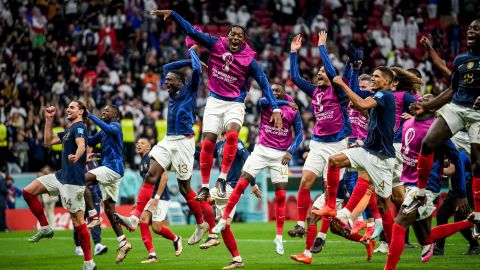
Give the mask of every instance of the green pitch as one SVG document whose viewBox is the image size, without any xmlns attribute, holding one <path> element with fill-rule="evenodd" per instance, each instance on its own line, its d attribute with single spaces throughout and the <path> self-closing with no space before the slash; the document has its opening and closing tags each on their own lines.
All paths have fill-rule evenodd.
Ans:
<svg viewBox="0 0 480 270">
<path fill-rule="evenodd" d="M 275 223 L 239 224 L 233 224 L 232 230 L 236 236 L 240 254 L 244 260 L 246 269 L 333 269 L 337 270 L 350 269 L 383 269 L 387 254 L 375 254 L 371 263 L 365 261 L 366 253 L 363 245 L 345 240 L 330 233 L 324 250 L 320 254 L 314 255 L 313 265 L 304 265 L 290 259 L 290 254 L 297 254 L 304 250 L 304 239 L 292 239 L 285 234 L 284 238 L 285 256 L 276 255 L 273 243 L 275 232 Z M 216 247 L 206 250 L 200 250 L 198 244 L 190 247 L 186 242 L 195 228 L 191 226 L 171 226 L 172 230 L 183 237 L 184 251 L 180 257 L 175 257 L 173 247 L 170 241 L 164 239 L 160 236 L 152 234 L 154 243 L 160 262 L 148 265 L 140 264 L 141 260 L 148 256 L 138 230 L 133 233 L 126 232 L 127 238 L 133 245 L 133 249 L 122 263 L 115 265 L 117 244 L 112 230 L 103 230 L 102 235 L 102 243 L 108 246 L 109 250 L 106 254 L 93 257 L 97 264 L 98 270 L 109 269 L 169 269 L 220 269 L 231 261 L 231 257 L 223 243 Z M 56 231 L 53 239 L 43 239 L 38 243 L 28 243 L 26 239 L 34 232 L 22 232 L 0 233 L 0 269 L 4 270 L 11 269 L 46 269 L 50 270 L 59 269 L 66 270 L 73 269 L 77 270 L 82 268 L 83 258 L 74 256 L 74 247 L 71 231 Z M 447 240 L 445 255 L 439 257 L 435 256 L 427 263 L 420 262 L 420 248 L 406 249 L 400 261 L 398 269 L 479 269 L 480 261 L 480 256 L 465 256 L 461 254 L 469 247 L 467 243 L 458 232 Z M 294 225 L 289 221 L 285 226 L 285 231 Z M 411 237 L 412 243 L 416 243 L 412 232 Z"/>
</svg>

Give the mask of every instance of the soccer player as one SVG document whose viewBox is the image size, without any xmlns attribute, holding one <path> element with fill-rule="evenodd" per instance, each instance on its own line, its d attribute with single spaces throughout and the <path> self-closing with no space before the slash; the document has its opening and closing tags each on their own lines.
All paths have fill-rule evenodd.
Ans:
<svg viewBox="0 0 480 270">
<path fill-rule="evenodd" d="M 152 15 L 163 16 L 165 21 L 169 16 L 176 22 L 185 34 L 201 45 L 210 50 L 210 56 L 208 64 L 208 86 L 210 93 L 204 112 L 203 123 L 203 139 L 200 160 L 200 167 L 202 179 L 202 187 L 196 197 L 197 201 L 207 201 L 209 194 L 209 188 L 210 174 L 213 163 L 213 154 L 218 135 L 226 130 L 226 140 L 220 174 L 216 183 L 217 191 L 221 197 L 225 197 L 226 178 L 236 154 L 237 149 L 238 135 L 243 123 L 245 112 L 244 100 L 249 88 L 248 77 L 253 77 L 259 85 L 273 109 L 272 119 L 276 128 L 282 128 L 282 120 L 278 106 L 275 101 L 270 85 L 263 71 L 255 59 L 256 52 L 246 43 L 247 34 L 244 27 L 237 25 L 230 26 L 227 33 L 227 37 L 214 37 L 194 29 L 192 25 L 175 12 L 171 10 L 156 10 L 151 12 Z"/>
<path fill-rule="evenodd" d="M 277 253 L 281 255 L 284 253 L 282 238 L 285 215 L 286 186 L 288 182 L 288 164 L 290 161 L 293 153 L 303 138 L 302 122 L 299 111 L 289 106 L 293 100 L 286 93 L 284 86 L 279 84 L 273 84 L 272 87 L 277 103 L 281 106 L 282 120 L 282 128 L 276 128 L 271 121 L 271 117 L 273 112 L 270 104 L 267 99 L 261 99 L 260 104 L 262 108 L 261 117 L 259 141 L 253 152 L 248 158 L 244 165 L 242 174 L 235 188 L 229 198 L 221 219 L 212 231 L 214 233 L 219 233 L 224 230 L 231 213 L 247 186 L 255 177 L 260 172 L 264 169 L 268 169 L 275 189 L 276 204 L 277 234 L 275 239 L 276 249 Z M 293 138 L 292 127 L 295 134 L 295 138 Z"/>
<path fill-rule="evenodd" d="M 418 191 L 415 197 L 420 201 L 424 201 L 426 196 L 425 191 L 429 175 L 433 165 L 433 150 L 441 144 L 445 140 L 450 138 L 459 131 L 466 127 L 469 136 L 471 147 L 472 187 L 475 211 L 474 218 L 476 220 L 473 234 L 476 239 L 480 238 L 480 135 L 479 131 L 480 127 L 480 80 L 480 19 L 476 19 L 469 25 L 467 33 L 467 47 L 468 51 L 457 56 L 454 61 L 450 88 L 443 92 L 437 97 L 427 102 L 420 102 L 415 104 L 411 110 L 413 114 L 420 114 L 426 111 L 433 110 L 440 108 L 437 112 L 437 117 L 422 142 L 422 147 L 418 159 Z"/>
<path fill-rule="evenodd" d="M 94 147 L 101 142 L 102 148 L 102 165 L 87 172 L 85 176 L 88 185 L 98 184 L 101 189 L 105 212 L 116 235 L 119 247 L 116 259 L 116 263 L 121 263 L 132 248 L 132 244 L 128 242 L 123 232 L 121 225 L 117 224 L 114 218 L 115 208 L 115 204 L 118 197 L 119 189 L 124 170 L 123 163 L 123 136 L 121 126 L 119 122 L 120 112 L 117 106 L 111 105 L 106 105 L 102 112 L 102 120 L 90 113 L 89 117 L 95 124 L 101 128 L 100 132 L 88 138 L 88 146 Z M 85 200 L 87 207 L 90 220 L 89 227 L 100 226 L 101 220 L 97 211 L 94 207 L 92 193 L 86 188 L 85 195 Z"/>
<path fill-rule="evenodd" d="M 364 146 L 346 149 L 329 157 L 327 176 L 327 202 L 325 206 L 319 210 L 311 211 L 315 214 L 322 216 L 328 216 L 335 217 L 337 213 L 335 208 L 337 191 L 341 168 L 350 168 L 366 171 L 361 177 L 374 185 L 378 199 L 377 201 L 382 218 L 385 222 L 384 216 L 387 214 L 392 188 L 392 182 L 395 151 L 393 144 L 393 133 L 395 121 L 395 99 L 392 92 L 389 88 L 394 78 L 393 73 L 389 68 L 383 67 L 377 67 L 372 74 L 372 89 L 375 93 L 372 97 L 362 98 L 356 94 L 343 82 L 341 77 L 338 76 L 334 78 L 333 82 L 343 89 L 355 107 L 361 110 L 369 110 L 369 117 L 368 134 L 365 140 Z"/>
<path fill-rule="evenodd" d="M 203 209 L 211 217 L 209 222 L 212 226 L 205 222 L 201 204 L 195 201 L 195 192 L 191 189 L 190 184 L 194 161 L 195 147 L 194 132 L 192 128 L 195 121 L 195 113 L 196 101 L 199 85 L 201 78 L 201 63 L 195 52 L 195 46 L 189 49 L 191 59 L 178 61 L 164 65 L 163 72 L 166 77 L 166 83 L 169 93 L 169 99 L 167 125 L 167 136 L 150 151 L 149 156 L 151 157 L 148 171 L 144 177 L 144 184 L 143 186 L 154 183 L 159 179 L 164 171 L 171 167 L 175 172 L 178 182 L 181 194 L 185 197 L 190 210 L 194 213 L 197 224 L 195 231 L 188 241 L 188 244 L 193 245 L 199 242 L 207 231 L 213 227 L 214 221 L 212 207 L 209 205 Z M 117 220 L 132 231 L 137 227 L 139 220 L 138 216 L 134 215 L 129 217 L 124 217 L 117 214 Z M 184 74 L 176 69 L 192 65 L 192 74 L 190 80 L 186 83 Z M 160 185 L 153 200 L 150 204 L 152 208 L 157 206 L 161 195 L 163 194 L 164 186 Z M 136 213 L 143 211 L 142 206 L 138 202 L 136 208 Z M 140 190 L 139 200 L 144 197 L 143 192 L 149 192 L 148 188 L 144 191 Z"/>
<path fill-rule="evenodd" d="M 41 227 L 37 233 L 28 239 L 29 242 L 37 242 L 43 238 L 49 238 L 53 237 L 54 233 L 48 223 L 41 203 L 36 195 L 47 193 L 51 195 L 60 195 L 63 207 L 70 212 L 74 227 L 77 232 L 84 255 L 83 270 L 92 270 L 96 269 L 96 265 L 92 258 L 92 253 L 90 239 L 90 235 L 84 219 L 85 202 L 83 198 L 83 194 L 85 190 L 85 166 L 86 158 L 85 151 L 86 147 L 87 129 L 84 123 L 87 116 L 87 110 L 84 104 L 78 101 L 70 102 L 66 111 L 67 118 L 70 122 L 70 126 L 63 132 L 58 133 L 57 136 L 52 136 L 52 124 L 57 111 L 55 107 L 51 106 L 45 109 L 45 118 L 44 143 L 48 146 L 61 143 L 63 148 L 62 155 L 62 168 L 55 173 L 42 176 L 36 179 L 23 189 L 23 196 L 33 214 L 39 220 Z"/>
<path fill-rule="evenodd" d="M 404 160 L 404 166 L 401 179 L 407 186 L 407 194 L 393 225 L 392 237 L 385 269 L 390 270 L 395 269 L 404 247 L 406 229 L 412 225 L 418 240 L 422 246 L 421 261 L 424 262 L 428 261 L 433 254 L 433 242 L 438 239 L 450 235 L 459 230 L 472 227 L 473 223 L 469 221 L 463 221 L 455 223 L 437 226 L 431 230 L 431 216 L 436 208 L 433 203 L 441 188 L 441 175 L 438 170 L 443 167 L 444 157 L 448 158 L 455 166 L 455 175 L 452 179 L 452 187 L 457 191 L 461 190 L 459 178 L 464 178 L 464 165 L 462 160 L 460 159 L 459 154 L 452 142 L 448 140 L 435 149 L 434 158 L 435 161 L 428 179 L 427 187 L 425 193 L 425 201 L 421 204 L 411 204 L 417 200 L 415 196 L 418 191 L 417 184 L 417 172 L 416 167 L 418 155 L 421 146 L 421 142 L 434 120 L 434 112 L 429 111 L 425 111 L 415 117 L 406 121 L 403 128 L 402 145 L 402 153 Z M 428 102 L 432 97 L 430 94 L 421 99 L 422 102 Z"/>
<path fill-rule="evenodd" d="M 317 72 L 317 86 L 301 78 L 298 67 L 297 58 L 297 52 L 300 48 L 302 44 L 302 38 L 299 34 L 292 40 L 290 58 L 290 79 L 303 91 L 312 98 L 312 103 L 316 120 L 310 145 L 310 151 L 305 162 L 303 169 L 301 182 L 299 187 L 297 200 L 298 216 L 297 223 L 293 229 L 287 232 L 292 237 L 298 236 L 302 238 L 305 233 L 305 220 L 310 204 L 310 190 L 317 177 L 326 175 L 326 168 L 328 157 L 333 154 L 347 148 L 347 143 L 344 139 L 352 134 L 351 126 L 347 111 L 348 99 L 342 90 L 331 83 L 331 81 L 336 75 L 335 70 L 328 56 L 326 49 L 327 36 L 326 32 L 322 32 L 319 36 L 319 40 L 318 45 L 324 66 Z M 329 224 L 329 220 L 322 220 L 322 227 L 328 230 Z"/>
</svg>

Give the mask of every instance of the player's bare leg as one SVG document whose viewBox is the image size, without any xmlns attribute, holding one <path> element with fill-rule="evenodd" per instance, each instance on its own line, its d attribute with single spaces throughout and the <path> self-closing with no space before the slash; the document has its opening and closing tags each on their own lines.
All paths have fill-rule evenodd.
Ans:
<svg viewBox="0 0 480 270">
<path fill-rule="evenodd" d="M 307 213 L 311 203 L 310 191 L 316 179 L 316 175 L 314 172 L 307 170 L 303 170 L 302 174 L 302 178 L 300 184 L 298 192 L 297 203 L 298 214 L 297 223 L 292 229 L 287 232 L 289 236 L 294 237 L 302 237 L 306 234 L 305 225 L 305 220 L 307 216 Z"/>
<path fill-rule="evenodd" d="M 92 193 L 91 193 L 90 189 L 86 188 L 84 194 L 85 201 L 87 213 L 88 213 L 88 220 L 87 227 L 90 228 L 98 226 L 100 226 L 102 222 L 102 220 L 99 213 L 96 211 L 95 207 Z M 87 186 L 98 183 L 98 182 L 95 175 L 91 173 L 87 172 L 85 175 L 86 185 Z"/>
<path fill-rule="evenodd" d="M 282 255 L 284 254 L 283 239 L 283 232 L 286 210 L 286 189 L 287 183 L 274 183 L 275 197 L 275 202 L 276 224 L 276 237 L 274 241 L 275 247 L 276 245 L 276 250 L 277 254 Z"/>
<path fill-rule="evenodd" d="M 37 179 L 29 184 L 22 190 L 23 196 L 29 207 L 31 211 L 39 221 L 41 227 L 37 233 L 28 239 L 29 242 L 37 242 L 43 238 L 52 238 L 54 234 L 53 229 L 49 226 L 48 221 L 45 215 L 42 204 L 37 197 L 38 195 L 48 193 L 46 187 Z"/>
</svg>

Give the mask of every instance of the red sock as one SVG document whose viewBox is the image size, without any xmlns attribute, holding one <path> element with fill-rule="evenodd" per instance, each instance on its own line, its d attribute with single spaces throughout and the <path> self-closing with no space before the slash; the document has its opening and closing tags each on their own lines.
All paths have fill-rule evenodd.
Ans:
<svg viewBox="0 0 480 270">
<path fill-rule="evenodd" d="M 152 236 L 149 228 L 149 224 L 145 222 L 140 222 L 139 224 L 142 240 L 149 254 L 150 253 L 154 253 L 155 251 L 152 241 Z"/>
<path fill-rule="evenodd" d="M 359 177 L 351 195 L 345 207 L 347 209 L 348 209 L 351 213 L 366 193 L 369 185 L 369 183 L 366 179 Z"/>
<path fill-rule="evenodd" d="M 215 225 L 215 218 L 213 213 L 212 206 L 207 202 L 200 202 L 201 207 L 203 215 L 204 220 L 209 224 L 209 233 L 212 233 L 212 230 Z"/>
<path fill-rule="evenodd" d="M 388 243 L 390 244 L 392 235 L 392 227 L 394 223 L 393 217 L 390 211 L 386 211 L 386 213 L 382 215 L 381 214 L 384 231 L 385 237 Z"/>
<path fill-rule="evenodd" d="M 297 203 L 298 215 L 298 221 L 305 221 L 309 207 L 310 207 L 311 200 L 310 195 L 310 189 L 308 189 L 300 187 L 298 191 L 298 199 Z"/>
<path fill-rule="evenodd" d="M 275 203 L 276 223 L 276 234 L 279 235 L 283 235 L 283 229 L 285 220 L 286 206 L 286 191 L 284 190 L 279 190 L 275 191 Z"/>
<path fill-rule="evenodd" d="M 164 226 L 160 229 L 159 234 L 162 235 L 164 238 L 174 241 L 176 240 L 176 236 L 171 229 L 166 226 Z"/>
<path fill-rule="evenodd" d="M 428 245 L 429 244 L 436 242 L 437 240 L 445 238 L 459 231 L 469 228 L 473 227 L 474 225 L 473 223 L 467 220 L 463 220 L 465 221 L 461 221 L 453 223 L 445 224 L 437 226 L 432 229 L 430 234 L 426 241 Z"/>
<path fill-rule="evenodd" d="M 238 202 L 245 189 L 246 189 L 249 184 L 249 183 L 246 179 L 242 178 L 240 178 L 235 188 L 230 196 L 229 196 L 227 204 L 224 212 L 222 216 L 222 219 L 227 220 L 229 217 L 231 212 Z"/>
<path fill-rule="evenodd" d="M 187 204 L 189 208 L 193 213 L 196 219 L 196 223 L 198 224 L 202 224 L 204 221 L 201 209 L 200 203 L 194 200 L 196 193 L 192 190 L 188 193 L 187 193 L 185 197 Z"/>
<path fill-rule="evenodd" d="M 325 233 L 326 234 L 328 232 L 332 218 L 333 217 L 322 217 L 322 222 L 320 230 L 321 233 Z"/>
<path fill-rule="evenodd" d="M 433 163 L 434 155 L 433 153 L 429 154 L 424 154 L 420 153 L 418 157 L 417 169 L 418 177 L 418 188 L 422 188 L 425 189 L 427 185 L 428 178 L 429 178 Z"/>
<path fill-rule="evenodd" d="M 139 219 L 146 205 L 152 196 L 154 188 L 154 185 L 152 185 L 148 183 L 143 183 L 140 190 L 139 191 L 138 195 L 137 200 L 133 214 L 134 215 Z"/>
<path fill-rule="evenodd" d="M 328 166 L 327 175 L 327 201 L 326 205 L 331 208 L 335 209 L 336 207 L 336 199 L 339 182 L 340 174 L 340 168 L 337 167 L 329 164 Z"/>
<path fill-rule="evenodd" d="M 74 227 L 75 230 L 77 230 L 79 242 L 84 254 L 84 261 L 88 261 L 92 260 L 92 254 L 90 238 L 90 234 L 85 222 L 84 224 Z"/>
<path fill-rule="evenodd" d="M 213 165 L 213 154 L 215 147 L 215 142 L 213 142 L 209 140 L 204 140 L 202 143 L 202 147 L 200 155 L 200 167 L 202 182 L 203 185 L 208 185 L 210 181 L 210 177 L 211 169 Z"/>
<path fill-rule="evenodd" d="M 309 224 L 308 227 L 306 241 L 306 245 L 305 249 L 308 250 L 310 250 L 313 245 L 315 239 L 317 234 L 317 231 L 318 229 L 316 224 Z"/>
<path fill-rule="evenodd" d="M 352 233 L 348 235 L 345 238 L 347 239 L 355 242 L 359 242 L 360 240 L 363 236 L 358 233 Z"/>
<path fill-rule="evenodd" d="M 235 257 L 239 256 L 239 254 L 235 238 L 231 230 L 230 225 L 226 225 L 225 229 L 221 232 L 223 240 L 227 248 L 233 257 Z"/>
<path fill-rule="evenodd" d="M 370 198 L 370 200 L 368 206 L 371 211 L 373 215 L 374 219 L 378 219 L 382 217 L 381 216 L 376 202 L 376 195 L 374 192 Z"/>
<path fill-rule="evenodd" d="M 226 131 L 224 150 L 221 168 L 221 172 L 226 174 L 228 173 L 235 158 L 238 146 L 238 133 L 235 131 Z"/>
<path fill-rule="evenodd" d="M 472 180 L 472 188 L 474 204 L 474 208 L 475 212 L 480 212 L 480 178 L 478 177 L 473 177 Z"/>
<path fill-rule="evenodd" d="M 385 268 L 383 269 L 386 270 L 392 270 L 396 269 L 396 267 L 400 258 L 404 248 L 405 240 L 406 229 L 400 225 L 396 223 L 393 225 L 392 232 L 392 238 L 389 246 L 389 250 Z"/>
<path fill-rule="evenodd" d="M 49 225 L 45 214 L 44 211 L 42 204 L 36 195 L 34 195 L 23 189 L 23 196 L 29 207 L 31 211 L 35 216 L 38 220 L 41 226 L 47 226 Z"/>
</svg>

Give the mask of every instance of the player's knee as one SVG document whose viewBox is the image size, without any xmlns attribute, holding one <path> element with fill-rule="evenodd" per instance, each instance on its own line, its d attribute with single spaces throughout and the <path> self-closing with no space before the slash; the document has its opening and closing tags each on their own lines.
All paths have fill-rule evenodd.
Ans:
<svg viewBox="0 0 480 270">
<path fill-rule="evenodd" d="M 329 166 L 340 167 L 341 163 L 341 159 L 336 155 L 332 155 L 334 156 L 330 156 L 328 160 L 328 164 Z"/>
<path fill-rule="evenodd" d="M 426 152 L 425 151 L 430 153 L 436 147 L 436 143 L 435 143 L 433 138 L 431 136 L 427 136 L 422 140 L 421 147 L 422 152 Z"/>
<path fill-rule="evenodd" d="M 471 169 L 472 167 L 473 176 L 478 178 L 479 176 L 480 178 L 480 159 L 475 160 L 477 161 L 474 161 L 474 163 L 472 159 Z"/>
</svg>

